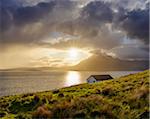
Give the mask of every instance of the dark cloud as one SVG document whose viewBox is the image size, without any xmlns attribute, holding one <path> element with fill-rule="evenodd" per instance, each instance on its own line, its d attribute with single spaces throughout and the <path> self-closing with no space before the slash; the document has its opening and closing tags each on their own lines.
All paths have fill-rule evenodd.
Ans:
<svg viewBox="0 0 150 119">
<path fill-rule="evenodd" d="M 70 0 L 52 0 L 49 2 L 41 2 L 33 6 L 25 6 L 27 7 L 21 6 L 17 6 L 17 7 L 10 4 L 9 7 L 6 5 L 0 6 L 1 7 L 2 7 L 1 13 L 2 19 L 0 19 L 0 27 L 1 25 L 0 31 L 1 29 L 0 35 L 2 36 L 0 40 L 2 40 L 4 44 L 5 43 L 11 44 L 12 43 L 18 43 L 18 44 L 22 42 L 23 44 L 26 43 L 33 43 L 35 44 L 39 42 L 39 40 L 41 40 L 50 34 L 50 32 L 54 31 L 57 26 L 63 23 L 60 22 L 62 22 L 73 19 L 72 16 L 73 13 L 70 11 L 76 11 L 74 10 L 73 10 L 76 4 L 73 2 L 68 1 Z"/>
<path fill-rule="evenodd" d="M 45 29 L 55 30 L 56 29 L 52 29 L 51 24 L 53 24 L 57 30 L 62 30 L 62 32 L 66 31 L 71 34 L 77 33 L 83 37 L 93 37 L 97 36 L 100 30 L 101 30 L 100 27 L 103 26 L 108 23 L 113 24 L 115 24 L 115 27 L 121 26 L 119 27 L 126 32 L 131 37 L 141 39 L 147 41 L 148 39 L 148 35 L 149 31 L 148 27 L 149 21 L 148 15 L 149 9 L 147 8 L 143 10 L 137 9 L 136 9 L 132 11 L 128 11 L 125 9 L 120 7 L 116 9 L 120 12 L 114 13 L 112 6 L 112 3 L 110 3 L 99 1 L 94 1 L 90 2 L 79 11 L 81 11 L 79 16 L 77 18 L 77 14 L 78 13 L 74 14 L 75 9 L 77 9 L 75 2 L 67 0 L 55 0 L 48 2 L 41 2 L 36 5 L 32 6 L 27 6 L 25 7 L 16 5 L 16 0 L 10 0 L 10 4 L 7 0 L 6 1 L 2 0 L 3 1 L 3 5 L 1 11 L 1 16 L 3 16 L 1 20 L 1 30 L 4 31 L 11 28 L 12 25 L 18 29 L 18 25 L 30 25 L 31 26 L 37 22 L 39 22 L 45 26 L 43 27 L 50 27 Z M 22 28 L 24 27 L 20 26 L 20 29 L 24 29 Z M 76 16 L 75 19 L 71 17 Z"/>
<path fill-rule="evenodd" d="M 99 0 L 95 1 L 90 0 L 84 4 L 82 3 L 83 7 L 79 7 L 78 1 L 74 0 L 37 0 L 35 3 L 35 0 L 22 0 L 22 2 L 18 0 L 0 0 L 0 34 L 1 36 L 0 41 L 3 41 L 3 44 L 19 44 L 17 43 L 26 44 L 43 45 L 43 39 L 48 39 L 51 32 L 62 32 L 66 34 L 78 36 L 78 38 L 76 41 L 62 41 L 56 44 L 49 44 L 48 42 L 46 46 L 57 47 L 61 46 L 61 45 L 66 47 L 72 45 L 72 42 L 74 42 L 78 44 L 82 47 L 86 46 L 90 47 L 90 46 L 101 49 L 101 48 L 106 49 L 111 49 L 118 46 L 123 44 L 123 39 L 126 34 L 131 39 L 137 39 L 141 42 L 148 43 L 149 37 L 149 7 L 141 7 L 143 8 L 136 7 L 141 5 L 141 0 L 136 1 L 124 0 L 116 0 L 116 2 L 113 0 Z M 30 6 L 29 3 L 33 3 Z M 121 52 L 126 52 L 125 50 Z"/>
<path fill-rule="evenodd" d="M 110 23 L 112 21 L 113 17 L 113 13 L 111 9 L 109 4 L 107 3 L 106 3 L 99 1 L 93 1 L 95 2 L 91 2 L 84 7 L 81 13 L 81 18 L 85 24 L 85 22 L 86 22 L 91 25 L 91 24 L 94 25 L 99 25 L 103 23 Z"/>
<path fill-rule="evenodd" d="M 4 8 L 1 8 L 0 11 L 0 16 L 2 16 L 0 19 L 0 30 L 1 32 L 7 30 L 9 27 L 10 29 L 10 27 L 12 24 L 11 25 L 12 21 L 12 16 L 9 10 Z"/>
<path fill-rule="evenodd" d="M 118 58 L 122 60 L 134 60 L 132 61 L 137 60 L 148 60 L 149 58 L 149 50 L 148 52 L 147 48 L 143 47 L 139 47 L 132 45 L 134 46 L 130 45 L 125 45 L 118 47 L 114 48 L 109 51 L 106 52 L 106 54 L 110 55 L 110 56 Z"/>
<path fill-rule="evenodd" d="M 21 5 L 22 4 L 18 1 L 16 0 L 0 0 L 0 5 L 1 7 L 5 7 L 9 8 L 10 7 L 17 7 Z"/>
<path fill-rule="evenodd" d="M 13 20 L 13 14 L 12 14 L 18 6 L 18 2 L 17 4 L 16 0 L 9 0 L 11 1 L 5 0 L 0 0 L 0 17 L 1 15 L 0 20 L 0 32 L 7 30 L 12 26 Z"/>
<path fill-rule="evenodd" d="M 125 19 L 121 22 L 121 26 L 127 33 L 131 38 L 136 38 L 144 40 L 146 42 L 148 42 L 149 38 L 149 9 L 145 9 L 143 10 L 137 9 L 139 10 L 134 10 L 130 12 L 129 11 Z"/>
<path fill-rule="evenodd" d="M 48 3 L 44 3 L 44 2 L 37 4 L 39 5 L 28 7 L 24 7 L 18 8 L 14 14 L 14 20 L 17 25 L 28 24 L 28 23 L 37 22 L 41 19 L 42 19 L 50 13 L 50 12 L 54 7 L 56 3 L 52 1 L 53 2 Z"/>
</svg>

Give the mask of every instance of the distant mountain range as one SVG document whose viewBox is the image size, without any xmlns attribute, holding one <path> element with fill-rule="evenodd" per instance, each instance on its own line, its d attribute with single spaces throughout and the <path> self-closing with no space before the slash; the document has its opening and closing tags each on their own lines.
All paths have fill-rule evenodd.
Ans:
<svg viewBox="0 0 150 119">
<path fill-rule="evenodd" d="M 131 61 L 116 59 L 109 56 L 98 55 L 94 55 L 89 58 L 80 62 L 80 63 L 74 66 L 68 67 L 63 67 L 59 68 L 53 67 L 35 67 L 27 68 L 29 67 L 24 68 L 20 68 L 10 69 L 0 70 L 1 71 L 17 71 L 15 72 L 22 71 L 45 71 L 56 70 L 65 71 L 69 70 L 86 71 L 140 71 L 144 70 L 149 69 L 149 61 Z"/>
<path fill-rule="evenodd" d="M 149 61 L 127 61 L 113 58 L 109 56 L 101 56 L 95 55 L 85 60 L 80 62 L 78 65 L 71 67 L 70 68 L 70 69 L 75 70 L 90 70 L 107 71 L 129 71 L 133 70 L 131 71 L 144 70 L 149 69 Z"/>
</svg>

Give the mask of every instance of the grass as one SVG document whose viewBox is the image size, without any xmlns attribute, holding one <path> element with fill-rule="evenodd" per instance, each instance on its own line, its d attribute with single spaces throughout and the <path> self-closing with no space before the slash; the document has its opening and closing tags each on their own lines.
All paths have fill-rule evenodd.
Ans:
<svg viewBox="0 0 150 119">
<path fill-rule="evenodd" d="M 64 119 L 69 118 L 82 119 L 80 118 L 93 119 L 148 119 L 149 113 L 149 70 L 139 73 L 126 76 L 116 79 L 101 82 L 93 84 L 81 84 L 81 85 L 64 88 L 57 90 L 37 93 L 31 94 L 25 94 L 13 96 L 1 97 L 0 100 L 0 118 L 7 119 L 31 119 L 29 118 L 38 119 L 53 119 L 57 118 Z"/>
</svg>

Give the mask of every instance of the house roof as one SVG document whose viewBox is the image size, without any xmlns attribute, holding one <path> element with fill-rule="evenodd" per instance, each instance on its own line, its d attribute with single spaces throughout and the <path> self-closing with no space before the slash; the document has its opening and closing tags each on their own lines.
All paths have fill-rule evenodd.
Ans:
<svg viewBox="0 0 150 119">
<path fill-rule="evenodd" d="M 93 77 L 97 80 L 103 81 L 104 80 L 112 79 L 114 78 L 109 75 L 92 75 L 89 77 Z"/>
</svg>

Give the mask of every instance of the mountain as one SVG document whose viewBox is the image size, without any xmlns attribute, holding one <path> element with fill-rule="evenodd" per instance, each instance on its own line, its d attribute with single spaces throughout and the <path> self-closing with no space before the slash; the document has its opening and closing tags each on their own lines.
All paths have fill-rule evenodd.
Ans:
<svg viewBox="0 0 150 119">
<path fill-rule="evenodd" d="M 48 71 L 52 70 L 65 71 L 71 70 L 86 71 L 142 71 L 148 69 L 149 69 L 149 61 L 132 61 L 122 60 L 115 58 L 109 57 L 111 56 L 101 55 L 94 55 L 89 58 L 80 62 L 80 63 L 74 66 L 66 67 L 27 67 L 21 68 L 5 69 L 0 69 L 0 73 L 2 71 L 19 71 Z"/>
<path fill-rule="evenodd" d="M 122 60 L 115 58 L 113 58 L 109 56 L 101 55 L 102 56 L 97 55 L 93 55 L 93 56 L 83 61 L 82 61 L 78 64 L 75 66 L 69 68 L 72 70 L 91 70 L 108 71 L 121 71 L 119 70 L 126 71 L 145 70 L 149 68 L 149 61 L 132 61 Z"/>
</svg>

